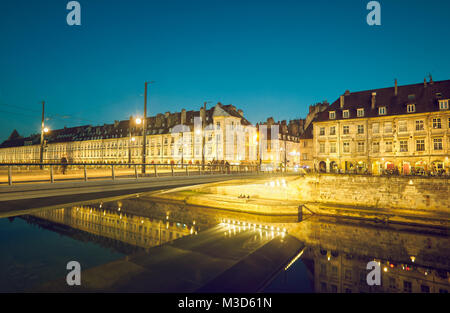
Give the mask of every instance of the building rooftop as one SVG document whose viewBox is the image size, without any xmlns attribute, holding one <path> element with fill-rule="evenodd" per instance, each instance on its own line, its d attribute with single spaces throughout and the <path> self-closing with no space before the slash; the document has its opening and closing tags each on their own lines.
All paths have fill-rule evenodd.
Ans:
<svg viewBox="0 0 450 313">
<path fill-rule="evenodd" d="M 53 130 L 44 136 L 48 143 L 68 142 L 101 139 L 120 138 L 129 136 L 130 119 L 116 122 L 112 124 L 105 124 L 101 126 L 95 126 L 87 125 Z M 192 130 L 194 126 L 194 117 L 200 117 L 200 110 L 194 111 L 195 110 L 187 111 L 183 109 L 181 112 L 158 114 L 154 116 L 147 117 L 146 121 L 147 135 L 166 134 L 170 133 L 172 127 L 182 124 L 187 125 Z M 232 105 L 224 105 L 219 102 L 217 105 L 210 108 L 205 111 L 206 125 L 211 124 L 213 120 L 213 116 L 218 116 L 225 115 L 240 118 L 242 125 L 247 126 L 252 124 L 248 120 L 243 117 L 242 111 L 238 110 Z M 24 138 L 13 132 L 9 138 L 0 145 L 0 148 L 30 145 L 35 145 L 40 143 L 40 134 L 34 134 Z M 142 126 L 136 125 L 131 125 L 131 131 L 134 136 L 138 136 L 142 135 Z M 185 113 L 184 123 L 182 123 L 182 118 Z"/>
<path fill-rule="evenodd" d="M 379 107 L 386 107 L 386 116 L 395 115 L 408 114 L 407 104 L 415 104 L 415 111 L 410 113 L 421 113 L 439 111 L 439 99 L 450 99 L 450 80 L 433 82 L 430 78 L 431 81 L 418 84 L 406 85 L 397 87 L 397 94 L 395 86 L 384 88 L 355 92 L 348 91 L 334 102 L 324 111 L 319 114 L 318 121 L 330 121 L 329 112 L 335 111 L 335 120 L 343 120 L 343 110 L 349 110 L 349 117 L 344 119 L 364 118 L 369 117 L 379 117 Z M 357 109 L 364 109 L 364 115 L 360 117 L 357 116 Z M 375 102 L 372 108 L 372 101 Z M 343 102 L 342 108 L 341 101 Z"/>
</svg>

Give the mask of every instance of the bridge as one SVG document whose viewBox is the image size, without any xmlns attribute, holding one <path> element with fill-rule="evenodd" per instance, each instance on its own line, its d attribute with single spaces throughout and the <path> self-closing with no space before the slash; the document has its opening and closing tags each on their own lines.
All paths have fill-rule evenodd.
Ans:
<svg viewBox="0 0 450 313">
<path fill-rule="evenodd" d="M 57 208 L 63 205 L 73 205 L 99 199 L 109 199 L 130 194 L 156 190 L 217 182 L 236 179 L 247 179 L 287 173 L 262 172 L 256 167 L 237 165 L 232 166 L 218 165 L 194 165 L 190 164 L 174 165 L 160 164 L 144 165 L 148 168 L 145 174 L 139 173 L 138 168 L 141 164 L 123 164 L 119 165 L 111 164 L 70 164 L 65 174 L 55 174 L 55 169 L 65 164 L 0 164 L 0 177 L 8 183 L 0 184 L 0 217 L 31 213 L 41 209 Z"/>
</svg>

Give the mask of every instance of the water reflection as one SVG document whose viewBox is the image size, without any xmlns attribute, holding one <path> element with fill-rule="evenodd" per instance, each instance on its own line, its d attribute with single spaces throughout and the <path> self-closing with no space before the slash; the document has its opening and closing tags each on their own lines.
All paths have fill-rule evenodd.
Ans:
<svg viewBox="0 0 450 313">
<path fill-rule="evenodd" d="M 289 275 L 295 276 L 300 267 L 307 272 L 303 277 L 310 277 L 311 291 L 331 293 L 380 292 L 446 293 L 450 288 L 450 241 L 448 235 L 448 230 L 410 227 L 398 225 L 382 225 L 366 222 L 327 218 L 313 218 L 296 225 L 290 229 L 290 234 L 294 235 L 305 243 L 307 247 L 301 258 L 301 262 L 296 263 L 297 268 L 289 269 L 286 277 L 274 281 L 279 290 L 287 289 L 285 285 L 289 283 Z M 369 261 L 376 261 L 382 269 L 381 286 L 369 286 L 365 280 L 369 271 L 366 267 Z M 274 292 L 274 286 L 267 289 Z"/>
<path fill-rule="evenodd" d="M 164 202 L 155 202 L 141 196 L 113 201 L 91 203 L 85 205 L 44 211 L 18 217 L 27 223 L 79 242 L 78 253 L 84 257 L 85 262 L 96 266 L 123 256 L 147 254 L 152 247 L 164 245 L 189 236 L 193 236 L 209 229 L 212 235 L 201 243 L 212 241 L 201 252 L 216 259 L 232 255 L 248 254 L 275 237 L 294 236 L 305 244 L 305 248 L 297 258 L 283 265 L 284 270 L 266 287 L 265 292 L 447 292 L 450 288 L 450 243 L 447 229 L 391 225 L 333 218 L 313 217 L 299 223 L 296 216 L 264 216 L 203 208 Z M 22 238 L 17 234 L 25 232 L 22 228 L 14 233 L 13 228 L 16 223 L 12 217 L 11 222 L 4 223 L 1 230 L 15 240 L 0 240 L 0 249 L 6 266 L 20 264 L 15 258 L 22 246 L 30 243 L 30 237 Z M 55 278 L 50 271 L 55 266 L 62 271 L 57 275 L 63 276 L 69 252 L 58 260 L 59 247 L 69 247 L 67 241 L 52 239 L 52 245 L 48 245 L 49 255 L 54 255 L 54 259 L 45 259 L 45 266 L 49 272 L 34 281 L 41 282 L 46 278 Z M 368 286 L 366 280 L 367 272 L 366 266 L 369 261 L 377 261 L 382 269 L 382 286 Z M 239 253 L 235 252 L 236 247 L 221 241 L 238 237 L 251 230 L 251 240 L 243 242 Z M 96 244 L 119 254 L 108 255 L 102 250 L 88 250 L 87 245 Z M 173 247 L 181 251 L 185 246 L 194 247 L 196 242 L 176 242 Z M 35 270 L 24 265 L 20 277 L 34 274 Z M 22 260 L 36 258 L 35 254 L 20 251 Z M 25 231 L 43 238 L 42 243 L 36 249 L 46 249 L 45 235 Z M 103 258 L 89 262 L 94 256 Z M 39 256 L 35 261 L 39 263 L 43 258 Z"/>
</svg>

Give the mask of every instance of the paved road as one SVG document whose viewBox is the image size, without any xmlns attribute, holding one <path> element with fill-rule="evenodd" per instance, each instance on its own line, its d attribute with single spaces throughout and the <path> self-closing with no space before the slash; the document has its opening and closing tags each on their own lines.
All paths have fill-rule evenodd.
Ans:
<svg viewBox="0 0 450 313">
<path fill-rule="evenodd" d="M 109 181 L 68 182 L 53 184 L 36 184 L 13 186 L 4 186 L 0 187 L 0 217 L 5 217 L 14 215 L 31 213 L 37 209 L 42 208 L 55 208 L 65 205 L 74 205 L 82 202 L 100 199 L 105 199 L 148 191 L 215 182 L 237 179 L 242 179 L 267 178 L 269 174 L 259 175 L 250 174 L 234 175 L 219 174 L 221 175 L 207 175 L 143 178 L 138 180 L 132 179 L 125 179 Z"/>
</svg>

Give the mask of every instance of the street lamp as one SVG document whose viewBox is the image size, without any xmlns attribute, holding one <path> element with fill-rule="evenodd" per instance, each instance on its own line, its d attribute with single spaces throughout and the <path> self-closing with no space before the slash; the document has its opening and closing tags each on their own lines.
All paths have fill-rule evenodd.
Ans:
<svg viewBox="0 0 450 313">
<path fill-rule="evenodd" d="M 149 82 L 145 82 L 144 104 L 144 115 L 142 120 L 143 138 L 142 157 L 142 164 L 143 162 L 142 169 L 142 174 L 145 174 L 146 153 L 146 129 L 147 109 L 147 94 L 148 84 L 151 84 L 155 82 L 153 81 Z"/>
<path fill-rule="evenodd" d="M 131 160 L 132 151 L 131 144 L 133 142 L 135 142 L 135 137 L 132 137 L 132 133 L 131 129 L 133 118 L 134 117 L 130 116 L 129 129 L 129 141 L 130 139 L 128 146 L 128 163 L 129 163 L 128 167 L 132 166 L 130 165 L 132 161 Z M 137 117 L 134 119 L 135 124 L 140 125 L 142 122 L 141 118 Z"/>
</svg>

